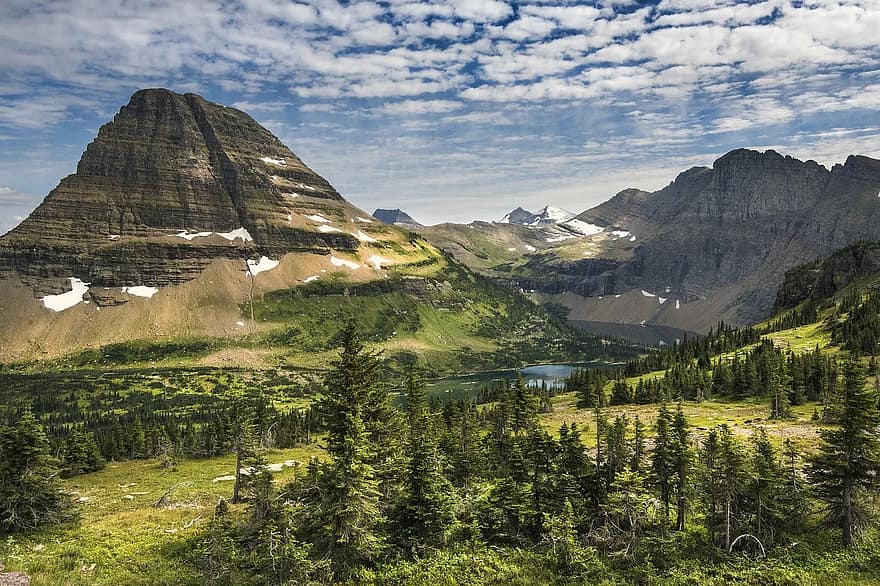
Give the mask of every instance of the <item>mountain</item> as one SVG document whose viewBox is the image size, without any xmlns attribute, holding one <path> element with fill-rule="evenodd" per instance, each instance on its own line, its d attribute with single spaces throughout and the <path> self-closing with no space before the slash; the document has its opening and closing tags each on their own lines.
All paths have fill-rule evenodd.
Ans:
<svg viewBox="0 0 880 586">
<path fill-rule="evenodd" d="M 859 240 L 880 238 L 880 161 L 857 155 L 830 169 L 811 161 L 804 162 L 772 151 L 760 152 L 740 148 L 721 157 L 710 167 L 696 167 L 683 172 L 671 184 L 656 192 L 628 188 L 607 201 L 555 226 L 570 230 L 570 235 L 525 254 L 515 253 L 504 259 L 497 245 L 490 250 L 478 242 L 488 236 L 445 225 L 442 235 L 427 229 L 424 236 L 465 263 L 511 287 L 533 292 L 537 300 L 567 306 L 570 319 L 581 322 L 649 323 L 704 333 L 720 319 L 740 325 L 758 322 L 769 314 L 785 272 L 798 264 L 811 261 Z M 510 214 L 510 219 L 523 217 L 521 209 Z M 478 250 L 469 257 L 463 249 Z"/>
<path fill-rule="evenodd" d="M 561 223 L 575 218 L 576 214 L 563 209 L 549 206 L 546 206 L 536 213 L 532 213 L 520 207 L 518 207 L 507 214 L 497 223 L 508 224 L 515 224 L 532 226 Z"/>
<path fill-rule="evenodd" d="M 208 365 L 288 365 L 319 368 L 326 365 L 333 353 L 335 334 L 350 315 L 358 320 L 374 347 L 405 362 L 414 356 L 438 371 L 515 365 L 521 361 L 560 358 L 575 352 L 604 352 L 598 340 L 585 340 L 518 295 L 506 291 L 470 272 L 431 244 L 403 229 L 382 223 L 350 203 L 281 142 L 244 112 L 209 102 L 198 95 L 151 89 L 137 92 L 86 148 L 74 174 L 64 178 L 27 219 L 0 240 L 0 354 L 3 362 L 41 358 L 71 360 L 75 365 L 101 364 L 116 357 L 148 357 L 152 360 L 178 359 Z"/>
<path fill-rule="evenodd" d="M 388 224 L 395 225 L 406 228 L 416 228 L 422 226 L 408 214 L 400 209 L 376 209 L 373 214 L 373 217 L 382 222 Z"/>
</svg>

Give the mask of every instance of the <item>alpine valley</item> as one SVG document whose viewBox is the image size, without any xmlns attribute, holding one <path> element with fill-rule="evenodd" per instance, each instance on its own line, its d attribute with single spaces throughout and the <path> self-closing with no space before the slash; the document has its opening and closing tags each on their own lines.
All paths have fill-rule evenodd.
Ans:
<svg viewBox="0 0 880 586">
<path fill-rule="evenodd" d="M 0 240 L 0 586 L 78 585 L 545 584 L 880 584 L 880 364 L 880 161 L 855 154 L 831 168 L 768 151 L 733 150 L 708 166 L 686 170 L 658 192 L 627 189 L 587 211 L 516 208 L 496 221 L 424 225 L 401 209 L 361 210 L 242 110 L 163 88 L 137 91 L 85 149 L 74 173 L 62 179 L 33 212 Z M 439 101 L 395 104 L 405 110 L 459 108 Z"/>
</svg>

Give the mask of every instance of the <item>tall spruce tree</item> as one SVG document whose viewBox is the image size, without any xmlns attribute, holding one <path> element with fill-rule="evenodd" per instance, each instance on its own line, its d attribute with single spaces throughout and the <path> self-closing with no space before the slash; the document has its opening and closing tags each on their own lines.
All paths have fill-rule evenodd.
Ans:
<svg viewBox="0 0 880 586">
<path fill-rule="evenodd" d="M 320 404 L 327 430 L 327 451 L 331 460 L 322 478 L 324 482 L 324 498 L 320 508 L 317 528 L 312 537 L 319 553 L 331 559 L 333 570 L 343 577 L 354 567 L 377 556 L 384 546 L 384 536 L 381 530 L 384 520 L 381 514 L 379 485 L 374 469 L 368 462 L 371 456 L 365 419 L 372 388 L 377 384 L 380 364 L 376 355 L 365 350 L 360 341 L 355 322 L 349 319 L 340 336 L 342 348 L 339 358 L 325 378 L 323 395 Z"/>
<path fill-rule="evenodd" d="M 654 448 L 651 458 L 651 471 L 653 480 L 658 490 L 663 508 L 664 519 L 668 521 L 672 490 L 674 464 L 672 460 L 672 439 L 671 435 L 672 417 L 665 403 L 660 405 L 658 414 L 655 424 L 655 435 Z"/>
<path fill-rule="evenodd" d="M 685 528 L 687 509 L 688 485 L 691 466 L 691 453 L 689 427 L 680 402 L 679 401 L 671 426 L 671 439 L 669 453 L 669 458 L 673 475 L 672 486 L 676 501 L 676 529 L 681 532 Z"/>
<path fill-rule="evenodd" d="M 426 546 L 441 545 L 446 541 L 448 530 L 454 519 L 450 498 L 452 487 L 441 471 L 436 434 L 431 421 L 424 384 L 411 369 L 407 374 L 406 389 L 409 426 L 409 436 L 407 444 L 408 465 L 406 471 L 403 497 L 395 512 L 395 538 L 408 550 L 417 550 Z"/>
<path fill-rule="evenodd" d="M 863 367 L 853 358 L 844 365 L 844 384 L 840 393 L 841 413 L 839 429 L 826 429 L 819 432 L 823 441 L 818 453 L 811 459 L 809 466 L 809 477 L 819 498 L 825 503 L 827 520 L 842 530 L 842 545 L 849 548 L 854 544 L 856 532 L 867 522 L 863 490 L 877 486 L 880 469 L 880 438 L 877 433 L 880 422 L 877 392 L 867 385 Z"/>
</svg>

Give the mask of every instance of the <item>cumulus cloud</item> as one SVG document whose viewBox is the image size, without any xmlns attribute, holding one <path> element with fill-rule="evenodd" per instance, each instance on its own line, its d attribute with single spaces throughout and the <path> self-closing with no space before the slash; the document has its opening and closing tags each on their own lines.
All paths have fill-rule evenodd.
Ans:
<svg viewBox="0 0 880 586">
<path fill-rule="evenodd" d="M 582 168 L 611 175 L 614 163 L 657 169 L 660 156 L 673 171 L 682 161 L 708 157 L 741 144 L 789 144 L 803 152 L 814 146 L 825 153 L 867 148 L 869 138 L 857 132 L 880 106 L 880 48 L 875 39 L 880 26 L 880 9 L 875 2 L 840 0 L 797 2 L 790 0 L 662 0 L 654 4 L 631 0 L 510 2 L 503 0 L 287 0 L 151 0 L 147 5 L 121 0 L 71 0 L 10 0 L 0 3 L 0 54 L 0 183 L 19 185 L 23 167 L 24 153 L 83 143 L 134 89 L 156 85 L 200 93 L 264 118 L 301 150 L 354 191 L 364 191 L 363 169 L 376 169 L 375 178 L 393 178 L 401 193 L 424 193 L 445 186 L 469 193 L 524 181 L 535 191 L 545 181 L 588 179 Z M 366 152 L 354 180 L 344 171 L 354 150 Z M 454 164 L 474 186 L 452 185 L 446 165 Z M 44 193 L 52 186 L 29 179 L 24 191 Z M 841 134 L 833 139 L 814 134 L 830 124 Z M 640 150 L 635 162 L 621 145 Z M 428 175 L 409 185 L 406 174 Z M 73 167 L 75 154 L 70 159 L 52 169 Z M 544 175 L 540 166 L 553 166 L 555 176 Z M 381 161 L 396 152 L 400 164 Z"/>
</svg>

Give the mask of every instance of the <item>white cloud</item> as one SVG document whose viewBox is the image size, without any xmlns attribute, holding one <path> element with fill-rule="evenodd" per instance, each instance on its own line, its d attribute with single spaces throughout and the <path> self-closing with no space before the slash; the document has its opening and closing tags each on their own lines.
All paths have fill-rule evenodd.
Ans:
<svg viewBox="0 0 880 586">
<path fill-rule="evenodd" d="M 445 113 L 462 108 L 462 103 L 449 100 L 406 100 L 399 102 L 387 103 L 381 109 L 382 112 L 389 114 L 405 114 Z"/>
</svg>

